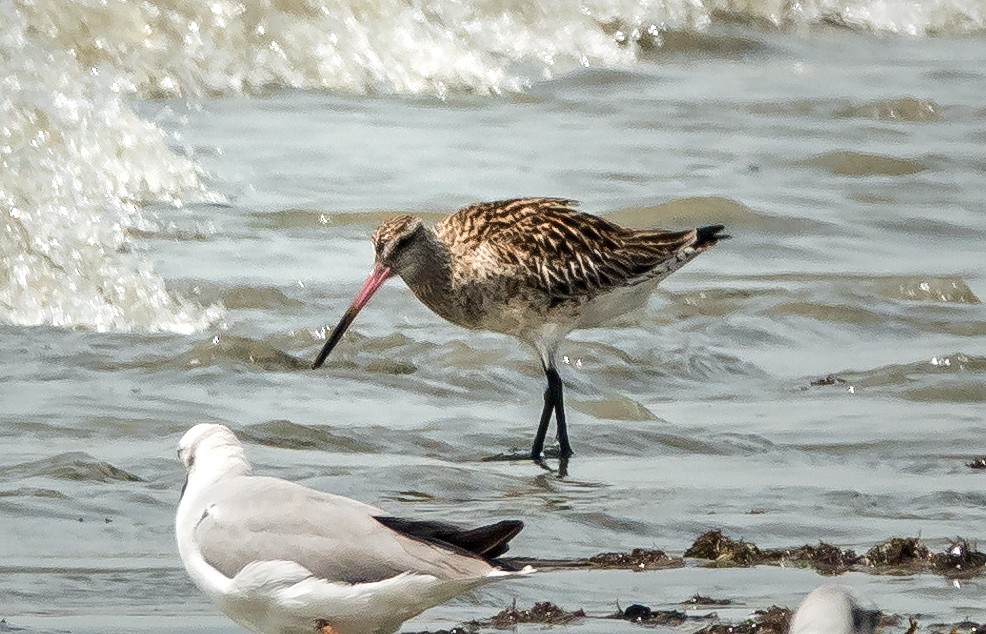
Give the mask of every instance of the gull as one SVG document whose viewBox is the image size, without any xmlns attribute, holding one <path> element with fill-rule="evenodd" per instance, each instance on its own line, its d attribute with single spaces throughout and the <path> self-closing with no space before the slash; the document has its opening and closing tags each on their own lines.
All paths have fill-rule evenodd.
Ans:
<svg viewBox="0 0 986 634">
<path fill-rule="evenodd" d="M 357 315 L 383 283 L 394 274 L 401 277 L 420 301 L 442 318 L 463 327 L 512 335 L 532 347 L 538 353 L 547 381 L 542 413 L 529 456 L 540 463 L 550 419 L 554 413 L 561 459 L 567 460 L 573 453 L 567 430 L 562 381 L 556 367 L 557 349 L 570 331 L 594 326 L 642 307 L 659 282 L 727 236 L 722 225 L 711 225 L 677 231 L 627 229 L 598 216 L 578 211 L 576 201 L 558 198 L 524 198 L 473 204 L 428 227 L 421 218 L 407 214 L 384 221 L 371 235 L 376 257 L 372 272 L 328 338 L 312 366 L 319 368 Z"/>
<path fill-rule="evenodd" d="M 504 570 L 491 560 L 507 551 L 509 542 L 524 527 L 521 521 L 507 520 L 470 530 L 446 523 L 397 518 L 376 507 L 277 478 L 253 475 L 242 444 L 228 427 L 215 424 L 198 424 L 183 434 L 177 453 L 187 472 L 176 515 L 176 536 L 181 559 L 194 584 L 229 617 L 249 631 L 272 634 L 392 634 L 403 622 L 429 608 L 486 583 L 528 574 L 534 569 Z"/>
<path fill-rule="evenodd" d="M 807 595 L 793 616 L 790 625 L 789 634 L 873 634 L 880 619 L 880 611 L 860 607 L 858 596 L 850 587 L 829 584 L 817 587 Z"/>
</svg>

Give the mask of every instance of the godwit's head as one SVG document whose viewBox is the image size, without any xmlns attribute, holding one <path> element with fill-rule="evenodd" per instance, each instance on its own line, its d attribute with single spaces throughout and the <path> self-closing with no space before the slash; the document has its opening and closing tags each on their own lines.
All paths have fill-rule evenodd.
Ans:
<svg viewBox="0 0 986 634">
<path fill-rule="evenodd" d="M 313 369 L 319 368 L 360 311 L 384 282 L 394 274 L 404 275 L 412 271 L 421 263 L 420 248 L 426 238 L 426 231 L 422 219 L 414 216 L 403 215 L 389 219 L 377 227 L 371 238 L 376 253 L 374 268 L 345 313 L 325 343 L 313 365 Z"/>
<path fill-rule="evenodd" d="M 376 255 L 376 262 L 390 269 L 392 274 L 402 275 L 417 264 L 418 259 L 416 255 L 419 251 L 418 247 L 425 236 L 424 224 L 421 218 L 409 215 L 402 215 L 387 220 L 378 226 L 371 236 Z"/>
</svg>

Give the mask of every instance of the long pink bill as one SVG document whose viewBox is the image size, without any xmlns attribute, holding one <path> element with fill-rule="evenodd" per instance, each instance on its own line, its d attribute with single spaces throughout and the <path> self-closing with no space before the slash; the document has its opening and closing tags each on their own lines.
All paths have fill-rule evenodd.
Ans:
<svg viewBox="0 0 986 634">
<path fill-rule="evenodd" d="M 371 273 L 330 335 L 313 364 L 311 368 L 316 369 L 320 367 L 351 324 L 357 315 L 383 283 L 391 276 L 391 269 L 377 262 Z"/>
</svg>

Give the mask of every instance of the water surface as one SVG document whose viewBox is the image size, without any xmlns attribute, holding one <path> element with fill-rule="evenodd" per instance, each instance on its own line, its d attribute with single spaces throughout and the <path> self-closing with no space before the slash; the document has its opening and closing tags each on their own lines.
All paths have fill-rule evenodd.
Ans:
<svg viewBox="0 0 986 634">
<path fill-rule="evenodd" d="M 958 535 L 976 540 L 986 517 L 982 476 L 963 463 L 986 450 L 982 430 L 986 383 L 984 233 L 986 6 L 957 0 L 943 3 L 798 3 L 798 8 L 724 3 L 544 3 L 533 5 L 435 3 L 407 8 L 246 3 L 107 5 L 40 3 L 0 7 L 10 28 L 0 43 L 4 125 L 0 132 L 0 338 L 0 443 L 0 616 L 29 632 L 236 631 L 186 579 L 173 542 L 173 515 L 183 474 L 173 454 L 180 434 L 199 421 L 228 423 L 245 439 L 256 470 L 377 504 L 395 514 L 475 523 L 517 516 L 527 523 L 510 554 L 568 558 L 648 546 L 679 554 L 711 527 L 768 547 L 828 542 L 862 551 L 892 535 L 919 535 L 936 551 Z M 543 376 L 531 352 L 507 337 L 464 331 L 430 314 L 398 280 L 385 285 L 320 372 L 306 367 L 373 264 L 368 235 L 380 219 L 410 211 L 434 220 L 466 203 L 524 195 L 561 195 L 626 225 L 680 227 L 723 222 L 733 237 L 668 279 L 643 311 L 608 327 L 574 333 L 562 351 L 575 458 L 565 479 L 525 463 L 483 462 L 492 453 L 530 445 L 540 408 Z M 691 564 L 673 572 L 553 572 L 492 587 L 430 611 L 404 629 L 442 628 L 543 599 L 601 616 L 633 602 L 666 609 L 698 593 L 739 602 L 719 615 L 736 621 L 769 604 L 793 606 L 824 577 L 799 569 L 714 570 Z M 850 574 L 840 578 L 887 611 L 918 615 L 922 624 L 982 619 L 980 579 Z M 592 622 L 576 626 L 583 632 L 633 631 L 628 623 Z M 831 373 L 845 382 L 811 386 Z"/>
</svg>

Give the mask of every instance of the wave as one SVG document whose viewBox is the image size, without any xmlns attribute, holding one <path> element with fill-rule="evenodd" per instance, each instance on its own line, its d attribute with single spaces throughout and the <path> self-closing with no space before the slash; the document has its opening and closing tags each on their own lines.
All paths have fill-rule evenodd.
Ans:
<svg viewBox="0 0 986 634">
<path fill-rule="evenodd" d="M 210 198 L 193 163 L 171 151 L 161 130 L 138 117 L 121 97 L 118 85 L 79 64 L 72 49 L 54 47 L 37 36 L 39 26 L 8 6 L 0 5 L 0 19 L 6 26 L 0 42 L 0 174 L 0 322 L 29 326 L 42 325 L 89 328 L 100 331 L 164 331 L 186 333 L 203 329 L 222 314 L 218 306 L 203 308 L 168 291 L 163 281 L 135 252 L 129 233 L 153 230 L 153 223 L 143 214 L 142 203 L 158 200 L 173 204 Z"/>
<path fill-rule="evenodd" d="M 810 381 L 811 387 L 834 386 L 839 389 L 850 389 L 854 392 L 873 392 L 900 396 L 909 400 L 923 402 L 981 403 L 986 397 L 986 383 L 982 380 L 986 374 L 986 357 L 957 352 L 952 354 L 943 354 L 913 362 L 887 365 L 868 370 L 848 370 Z"/>
<path fill-rule="evenodd" d="M 84 452 L 75 451 L 55 455 L 47 458 L 0 468 L 0 479 L 10 480 L 37 477 L 47 477 L 59 479 L 104 482 L 114 481 L 143 482 L 142 478 L 104 461 L 99 460 Z M 43 496 L 51 497 L 50 493 Z"/>
<path fill-rule="evenodd" d="M 118 89 L 146 96 L 225 95 L 261 91 L 271 87 L 440 95 L 456 91 L 491 93 L 522 89 L 536 81 L 583 67 L 625 67 L 666 44 L 673 50 L 680 44 L 677 33 L 704 33 L 720 24 L 738 24 L 758 28 L 794 30 L 832 25 L 859 30 L 915 35 L 957 35 L 986 30 L 986 4 L 981 0 L 944 0 L 922 3 L 905 0 L 693 0 L 540 0 L 535 3 L 517 3 L 504 0 L 397 2 L 390 0 L 313 0 L 293 2 L 270 0 L 175 0 L 167 2 L 96 3 L 85 0 L 42 0 L 18 5 L 13 11 L 33 26 L 25 35 L 70 52 L 83 70 L 95 69 Z"/>
</svg>

